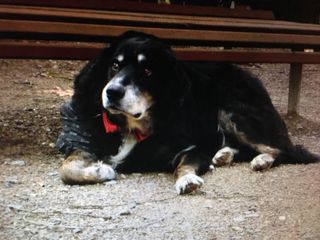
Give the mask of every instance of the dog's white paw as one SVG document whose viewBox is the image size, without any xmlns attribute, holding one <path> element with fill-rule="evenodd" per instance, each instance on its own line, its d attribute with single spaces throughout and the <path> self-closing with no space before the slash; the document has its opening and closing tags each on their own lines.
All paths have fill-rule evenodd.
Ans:
<svg viewBox="0 0 320 240">
<path fill-rule="evenodd" d="M 262 171 L 270 168 L 275 160 L 270 154 L 265 153 L 257 156 L 252 160 L 250 164 L 252 170 L 253 169 L 255 171 Z"/>
<path fill-rule="evenodd" d="M 105 164 L 101 162 L 98 162 L 84 169 L 85 173 L 85 176 L 93 181 L 100 182 L 102 182 L 112 180 L 116 178 L 116 174 L 113 168 L 109 165 Z"/>
<path fill-rule="evenodd" d="M 232 162 L 236 153 L 238 153 L 238 150 L 230 148 L 231 147 L 225 147 L 221 149 L 215 154 L 215 155 L 212 160 L 213 165 L 216 166 L 230 165 Z"/>
<path fill-rule="evenodd" d="M 176 190 L 178 194 L 185 194 L 194 191 L 202 186 L 204 182 L 202 178 L 201 178 L 195 174 L 191 173 L 190 173 L 181 177 L 176 181 L 175 186 Z"/>
</svg>

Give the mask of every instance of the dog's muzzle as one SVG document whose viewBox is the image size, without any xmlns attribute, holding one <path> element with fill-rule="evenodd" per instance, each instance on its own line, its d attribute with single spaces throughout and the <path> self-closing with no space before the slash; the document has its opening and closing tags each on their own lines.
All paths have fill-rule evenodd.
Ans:
<svg viewBox="0 0 320 240">
<path fill-rule="evenodd" d="M 124 97 L 125 93 L 125 89 L 120 85 L 112 85 L 108 87 L 107 87 L 105 92 L 106 96 L 108 99 L 110 103 L 116 103 Z"/>
</svg>

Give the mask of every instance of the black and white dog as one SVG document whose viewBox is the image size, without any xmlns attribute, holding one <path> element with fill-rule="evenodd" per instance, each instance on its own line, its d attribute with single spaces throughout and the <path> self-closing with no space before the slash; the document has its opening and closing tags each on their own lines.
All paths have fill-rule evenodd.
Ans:
<svg viewBox="0 0 320 240">
<path fill-rule="evenodd" d="M 211 164 L 218 166 L 227 165 L 236 160 L 250 160 L 251 168 L 256 171 L 264 170 L 281 163 L 309 163 L 319 161 L 319 157 L 298 146 L 294 146 L 289 139 L 286 127 L 273 105 L 267 92 L 260 81 L 242 70 L 232 65 L 223 63 L 189 63 L 177 61 L 170 48 L 159 39 L 153 36 L 137 32 L 127 32 L 119 37 L 95 59 L 86 65 L 75 80 L 73 98 L 60 109 L 64 126 L 57 142 L 58 148 L 67 156 L 60 168 L 61 179 L 67 184 L 82 184 L 103 182 L 116 178 L 116 171 L 173 171 L 176 180 L 175 185 L 178 194 L 191 192 L 203 184 L 203 180 L 199 176 L 207 171 Z"/>
</svg>

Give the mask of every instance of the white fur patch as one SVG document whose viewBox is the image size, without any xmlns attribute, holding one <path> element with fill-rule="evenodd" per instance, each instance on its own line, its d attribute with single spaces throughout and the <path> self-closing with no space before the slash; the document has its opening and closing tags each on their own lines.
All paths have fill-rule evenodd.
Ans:
<svg viewBox="0 0 320 240">
<path fill-rule="evenodd" d="M 140 62 L 146 60 L 146 56 L 143 54 L 138 54 L 137 58 L 138 62 Z"/>
<path fill-rule="evenodd" d="M 108 85 L 107 85 L 103 88 L 102 92 L 102 96 L 101 94 L 102 98 L 102 104 L 105 109 L 108 107 L 109 103 L 106 92 L 107 88 Z"/>
<path fill-rule="evenodd" d="M 98 163 L 95 163 L 90 166 L 83 169 L 84 178 L 87 179 L 85 178 L 92 180 L 92 179 L 96 179 L 97 182 L 101 182 L 115 179 L 116 178 L 116 174 L 113 168 L 109 165 L 105 164 L 101 162 L 96 162 Z"/>
<path fill-rule="evenodd" d="M 109 160 L 112 164 L 114 168 L 118 165 L 121 164 L 131 151 L 133 149 L 137 142 L 133 135 L 132 134 L 128 134 L 123 140 L 122 144 L 119 148 L 118 153 L 110 158 Z"/>
<path fill-rule="evenodd" d="M 133 85 L 130 85 L 126 87 L 125 94 L 123 98 L 120 102 L 121 109 L 133 115 L 137 114 L 141 114 L 145 113 L 152 103 L 150 97 L 145 94 L 142 93 L 137 87 Z"/>
<path fill-rule="evenodd" d="M 235 154 L 238 153 L 238 150 L 229 147 L 225 147 L 221 149 L 215 154 L 215 155 L 212 160 L 212 162 L 215 166 L 219 166 L 228 165 L 232 163 Z"/>
<path fill-rule="evenodd" d="M 260 171 L 268 169 L 271 167 L 275 159 L 269 154 L 265 153 L 257 156 L 251 161 L 250 165 L 252 169 L 256 171 Z"/>
<path fill-rule="evenodd" d="M 121 54 L 117 56 L 117 60 L 120 62 L 122 62 L 124 60 L 124 56 L 125 55 Z"/>
<path fill-rule="evenodd" d="M 197 189 L 202 186 L 204 182 L 202 178 L 201 178 L 195 174 L 191 173 L 190 173 L 181 177 L 176 181 L 175 186 L 177 193 L 180 194 L 189 193 Z"/>
</svg>

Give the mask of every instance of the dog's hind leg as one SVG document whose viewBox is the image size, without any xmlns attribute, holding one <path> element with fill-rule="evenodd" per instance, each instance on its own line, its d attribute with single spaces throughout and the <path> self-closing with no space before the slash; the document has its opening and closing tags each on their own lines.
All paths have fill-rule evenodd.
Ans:
<svg viewBox="0 0 320 240">
<path fill-rule="evenodd" d="M 265 128 L 263 120 L 259 121 L 257 119 L 253 114 L 245 117 L 240 114 L 234 114 L 228 113 L 221 111 L 219 116 L 220 118 L 219 120 L 223 130 L 237 140 L 238 143 L 251 149 L 257 154 L 252 160 L 250 164 L 251 168 L 256 171 L 260 171 L 268 169 L 272 166 L 277 157 L 282 153 L 280 149 L 261 142 L 278 142 L 290 146 L 290 140 L 286 137 L 285 130 L 280 125 L 279 127 L 281 134 L 274 136 L 269 131 L 276 131 L 278 129 L 272 129 L 270 126 L 268 131 L 264 130 L 265 131 L 260 130 Z M 259 126 L 258 122 L 260 122 L 260 129 Z M 221 149 L 216 155 L 220 153 Z M 214 161 L 216 156 L 215 156 L 213 160 Z"/>
<path fill-rule="evenodd" d="M 251 169 L 255 171 L 262 171 L 271 168 L 274 162 L 281 152 L 281 150 L 277 148 L 273 147 L 263 144 L 259 143 L 255 143 L 252 141 L 250 141 L 244 132 L 238 132 L 236 133 L 237 135 L 236 136 L 239 142 L 244 145 L 249 147 L 257 153 L 259 153 L 251 160 L 250 165 Z"/>
<path fill-rule="evenodd" d="M 253 158 L 254 159 L 250 162 L 250 166 L 252 170 L 257 171 L 262 171 L 271 168 L 275 160 L 279 155 L 281 152 L 279 149 L 273 148 L 272 147 L 261 144 L 256 144 L 250 143 L 250 146 L 254 148 L 256 151 L 260 153 L 260 154 Z"/>
<path fill-rule="evenodd" d="M 222 166 L 229 165 L 233 162 L 234 158 L 234 155 L 238 153 L 238 151 L 239 150 L 228 147 L 224 147 L 218 151 L 215 155 L 212 160 L 213 165 L 216 166 Z"/>
<path fill-rule="evenodd" d="M 59 169 L 60 177 L 64 183 L 69 184 L 90 184 L 99 183 L 110 180 L 115 179 L 116 175 L 115 171 L 113 169 L 110 165 L 105 164 L 101 162 L 97 162 L 92 155 L 84 151 L 80 150 L 74 150 L 63 162 Z"/>
</svg>

